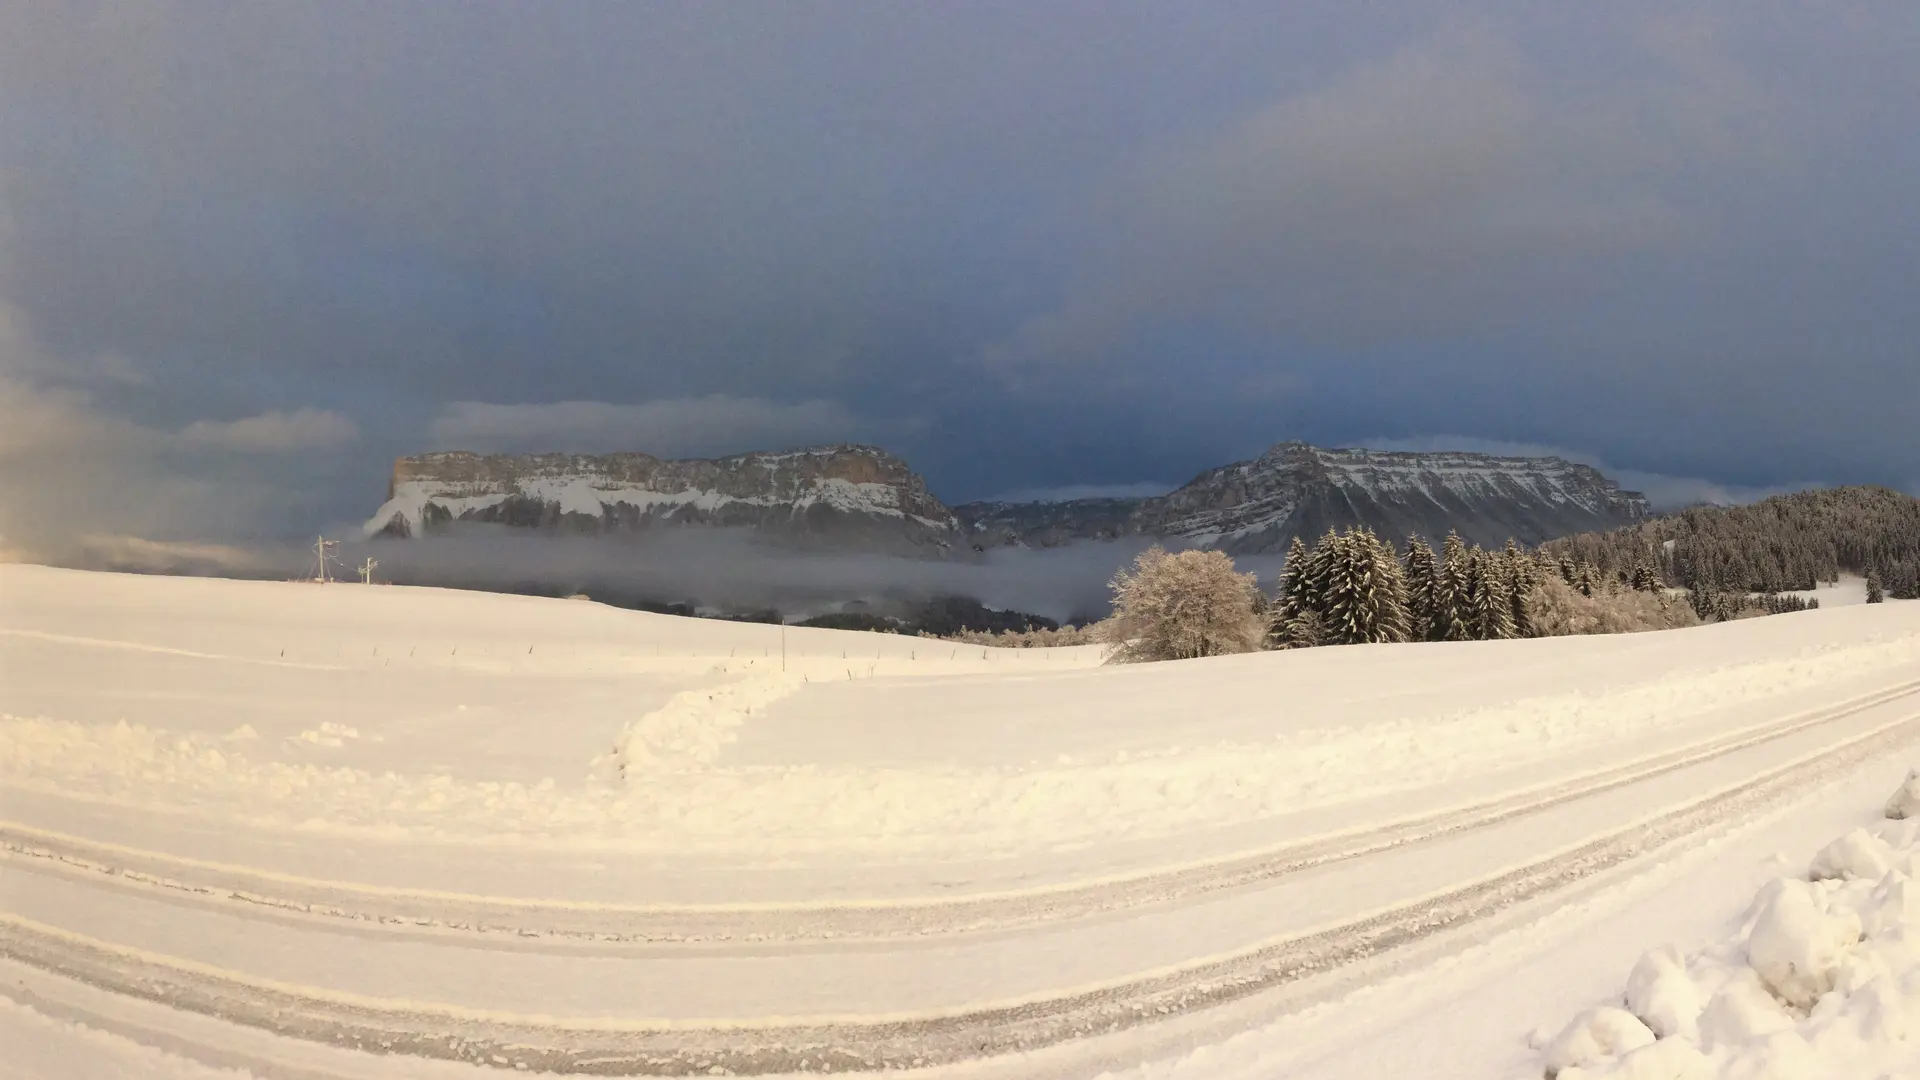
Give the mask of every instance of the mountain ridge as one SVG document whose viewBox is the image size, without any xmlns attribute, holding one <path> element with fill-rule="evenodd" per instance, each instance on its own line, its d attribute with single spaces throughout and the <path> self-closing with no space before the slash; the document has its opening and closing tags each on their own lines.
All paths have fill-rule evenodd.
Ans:
<svg viewBox="0 0 1920 1080">
<path fill-rule="evenodd" d="M 708 459 L 663 459 L 636 453 L 601 455 L 488 455 L 446 450 L 397 459 L 385 502 L 366 525 L 366 535 L 410 537 L 438 532 L 458 522 L 587 534 L 629 532 L 672 526 L 745 527 L 779 541 L 832 548 L 933 556 L 1003 547 L 1049 548 L 1079 542 L 1141 537 L 1247 555 L 1279 553 L 1292 538 L 1360 524 L 1393 538 L 1414 532 L 1434 540 L 1454 530 L 1473 542 L 1493 544 L 1510 537 L 1532 545 L 1558 536 L 1628 525 L 1648 517 L 1647 501 L 1593 468 L 1554 457 L 1504 457 L 1468 452 L 1414 452 L 1322 448 L 1292 441 L 1279 443 L 1257 457 L 1208 469 L 1166 496 L 1025 503 L 975 502 L 948 508 L 904 460 L 875 446 L 836 444 Z"/>
</svg>

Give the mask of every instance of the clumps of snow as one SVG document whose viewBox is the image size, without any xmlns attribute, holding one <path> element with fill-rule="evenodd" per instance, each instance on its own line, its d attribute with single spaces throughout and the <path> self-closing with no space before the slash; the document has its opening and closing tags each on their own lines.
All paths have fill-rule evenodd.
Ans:
<svg viewBox="0 0 1920 1080">
<path fill-rule="evenodd" d="M 303 731 L 294 736 L 289 736 L 290 740 L 328 747 L 340 747 L 348 740 L 359 740 L 363 737 L 357 728 L 331 721 L 324 721 L 317 728 Z M 374 735 L 370 741 L 384 741 L 381 736 Z"/>
<path fill-rule="evenodd" d="M 1806 878 L 1780 877 L 1762 887 L 1732 936 L 1687 959 L 1669 945 L 1648 953 L 1635 965 L 1620 999 L 1582 1013 L 1543 1048 L 1539 1065 L 1549 1080 L 1734 1080 L 1739 1077 L 1808 1080 L 1829 1077 L 1910 1075 L 1920 1056 L 1908 1040 L 1920 1031 L 1920 884 L 1913 878 L 1920 855 L 1920 823 L 1902 821 L 1853 830 L 1815 855 Z"/>
<path fill-rule="evenodd" d="M 1819 883 L 1779 879 L 1769 887 L 1772 891 L 1748 934 L 1746 960 L 1765 986 L 1783 1005 L 1806 1010 L 1836 985 L 1843 963 L 1862 938 L 1862 923 L 1857 911 L 1831 911 Z"/>
<path fill-rule="evenodd" d="M 1888 800 L 1885 807 L 1885 817 L 1895 820 L 1903 820 L 1920 816 L 1920 769 L 1910 770 L 1907 778 Z"/>
<path fill-rule="evenodd" d="M 1668 946 L 1647 953 L 1635 967 L 1628 980 L 1625 997 L 1626 1008 L 1657 1037 L 1695 1037 L 1702 1006 L 1697 987 L 1687 976 L 1684 960 L 1676 948 Z"/>
<path fill-rule="evenodd" d="M 1827 846 L 1817 854 L 1810 865 L 1809 876 L 1811 880 L 1844 879 L 1878 880 L 1891 868 L 1893 857 L 1891 845 L 1861 829 L 1856 829 Z"/>
<path fill-rule="evenodd" d="M 1702 1048 L 1736 1047 L 1763 1044 L 1778 1034 L 1791 1032 L 1795 1020 L 1780 1001 L 1771 995 L 1755 972 L 1748 970 L 1733 970 L 1707 1001 L 1697 1024 L 1698 1042 Z"/>
<path fill-rule="evenodd" d="M 1552 1077 L 1565 1075 L 1568 1070 L 1606 1058 L 1621 1055 L 1656 1042 L 1656 1035 L 1634 1014 L 1618 1007 L 1607 1006 L 1591 1009 L 1577 1017 L 1545 1050 L 1547 1076 Z"/>
</svg>

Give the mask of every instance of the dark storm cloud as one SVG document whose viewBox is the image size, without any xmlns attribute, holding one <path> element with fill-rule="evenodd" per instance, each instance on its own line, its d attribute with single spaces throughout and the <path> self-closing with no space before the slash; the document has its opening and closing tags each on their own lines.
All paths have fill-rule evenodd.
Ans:
<svg viewBox="0 0 1920 1080">
<path fill-rule="evenodd" d="M 418 4 L 0 3 L 0 422 L 0 535 L 117 530 L 193 540 L 299 531 L 352 519 L 376 503 L 391 456 L 462 438 L 479 448 L 632 449 L 706 454 L 793 441 L 865 438 L 904 452 L 950 502 L 1010 491 L 1116 490 L 1173 482 L 1282 438 L 1426 441 L 1437 435 L 1561 447 L 1685 490 L 1749 493 L 1803 480 L 1920 482 L 1920 448 L 1908 434 L 1920 387 L 1914 351 L 1920 239 L 1910 201 L 1919 13 L 1901 7 L 1408 5 L 1377 11 L 1344 5 Z"/>
</svg>

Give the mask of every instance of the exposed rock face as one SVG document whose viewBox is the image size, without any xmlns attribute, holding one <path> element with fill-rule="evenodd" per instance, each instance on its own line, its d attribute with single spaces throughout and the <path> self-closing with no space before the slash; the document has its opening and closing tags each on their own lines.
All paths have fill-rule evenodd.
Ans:
<svg viewBox="0 0 1920 1080">
<path fill-rule="evenodd" d="M 1094 498 L 1065 501 L 1030 503 L 996 502 L 969 503 L 953 508 L 972 544 L 981 548 L 1012 545 L 1035 547 L 1055 547 L 1078 540 L 1111 540 L 1134 533 L 1134 516 L 1143 500 L 1132 498 Z"/>
<path fill-rule="evenodd" d="M 1647 503 L 1591 468 L 1555 458 L 1503 458 L 1471 453 L 1393 453 L 1281 443 L 1256 459 L 1208 470 L 1169 495 L 1143 499 L 1088 499 L 1054 503 L 972 503 L 948 510 L 902 460 L 873 447 L 837 445 L 709 460 L 664 460 L 641 454 L 489 456 L 461 452 L 425 454 L 397 461 L 386 502 L 366 525 L 368 535 L 417 536 L 463 521 L 582 533 L 616 533 L 675 526 L 734 526 L 777 540 L 839 550 L 930 555 L 1003 546 L 1053 547 L 1083 540 L 1149 537 L 1243 554 L 1281 553 L 1294 535 L 1311 539 L 1331 527 L 1364 525 L 1396 541 L 1412 532 L 1436 541 L 1452 531 L 1485 546 L 1511 537 L 1531 545 L 1566 534 L 1611 528 L 1646 517 Z"/>
<path fill-rule="evenodd" d="M 408 537 L 438 531 L 457 521 L 584 533 L 606 533 L 679 526 L 742 526 L 777 539 L 862 551 L 938 552 L 959 543 L 958 523 L 905 462 L 876 448 L 837 444 L 779 453 L 753 453 L 712 460 L 664 460 L 637 453 L 591 456 L 556 454 L 517 456 L 442 451 L 397 460 L 386 501 L 367 524 L 366 534 Z"/>
<path fill-rule="evenodd" d="M 1454 530 L 1472 542 L 1493 546 L 1511 537 L 1528 544 L 1571 533 L 1612 528 L 1647 516 L 1645 497 L 1622 489 L 1595 469 L 1556 458 L 1503 458 L 1471 453 L 1393 453 L 1355 449 L 1327 450 L 1300 443 L 1281 443 L 1258 458 L 1209 470 L 1169 495 L 1136 500 L 1092 500 L 1036 506 L 970 504 L 955 508 L 976 546 L 1052 546 L 1078 539 L 1133 535 L 1167 538 L 1237 554 L 1281 553 L 1294 535 L 1310 539 L 1332 527 L 1366 526 L 1395 541 L 1413 532 L 1435 540 Z"/>
</svg>

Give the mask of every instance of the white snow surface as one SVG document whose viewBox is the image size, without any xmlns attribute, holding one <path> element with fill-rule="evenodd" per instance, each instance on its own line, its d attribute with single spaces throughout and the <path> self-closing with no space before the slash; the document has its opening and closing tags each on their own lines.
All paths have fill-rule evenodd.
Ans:
<svg viewBox="0 0 1920 1080">
<path fill-rule="evenodd" d="M 1855 606 L 1658 634 L 1606 638 L 1323 649 L 1127 667 L 1102 666 L 1100 649 L 998 650 L 915 638 L 674 618 L 575 602 L 426 589 L 138 577 L 0 564 L 0 826 L 27 838 L 0 852 L 0 935 L 28 926 L 302 991 L 502 1015 L 585 1016 L 597 1023 L 941 1014 L 1083 990 L 1313 932 L 1497 874 L 1895 723 L 1914 705 L 1892 700 L 1827 723 L 1828 710 L 1920 679 L 1920 605 Z M 1236 1076 L 1539 1076 L 1748 1076 L 1909 1075 L 1920 1060 L 1899 1056 L 1920 995 L 1908 912 L 1920 918 L 1920 823 L 1884 820 L 1882 797 L 1908 774 L 1903 760 L 1875 763 L 1870 777 L 1636 862 L 1577 898 L 1423 961 L 1396 960 L 1196 1045 L 1117 1036 L 1099 1060 L 1140 1080 Z M 766 931 L 599 955 L 578 942 L 554 951 L 530 928 L 503 947 L 451 914 L 415 934 L 235 897 L 263 887 L 321 890 L 329 903 L 483 903 L 528 920 L 683 910 L 695 921 L 773 911 Z M 1547 800 L 1610 769 L 1629 778 L 1579 799 L 1221 891 L 1137 904 L 1103 894 L 1084 917 L 1065 915 L 1049 893 L 1207 865 L 1289 845 L 1335 845 L 1413 819 L 1502 800 Z M 33 1042 L 23 1076 L 77 1061 L 71 1075 L 208 1076 L 214 1067 L 38 1012 L 0 959 L 0 1038 Z M 1023 922 L 968 936 L 928 915 L 896 941 L 784 943 L 780 910 L 858 919 L 892 904 L 1018 903 Z M 1093 1075 L 1061 1053 L 942 1066 L 940 1076 Z M 403 1059 L 374 1058 L 352 1075 L 412 1075 Z M 97 872 L 115 858 L 163 867 L 136 878 Z M 95 845 L 57 864 L 31 840 Z M 1760 860 L 1775 850 L 1797 850 L 1795 875 Z"/>
<path fill-rule="evenodd" d="M 1679 654 L 1659 637 L 1513 642 L 1490 651 L 1522 659 L 1515 669 L 1471 663 L 1481 646 L 1380 647 L 1227 657 L 1198 663 L 1097 669 L 1099 650 L 990 650 L 905 638 L 792 628 L 783 672 L 778 627 L 695 621 L 558 601 L 420 589 L 128 578 L 6 566 L 6 640 L 14 675 L 0 704 L 0 777 L 19 790 L 74 792 L 123 806 L 182 806 L 321 833 L 662 852 L 957 851 L 1003 854 L 1257 823 L 1370 799 L 1400 799 L 1493 774 L 1539 778 L 1741 720 L 1740 706 L 1850 682 L 1901 677 L 1920 659 L 1920 619 L 1874 620 L 1864 632 L 1826 616 L 1833 633 L 1806 635 L 1782 618 L 1701 630 Z M 209 614 L 147 621 L 111 612 L 121 602 L 162 609 L 176 596 Z M 320 725 L 343 722 L 382 739 L 341 740 Z M 602 760 L 619 746 L 626 780 L 608 783 Z M 230 738 L 242 722 L 259 732 L 259 744 Z M 1369 674 L 1392 655 L 1390 678 Z M 661 768 L 677 758 L 704 768 Z"/>
</svg>

